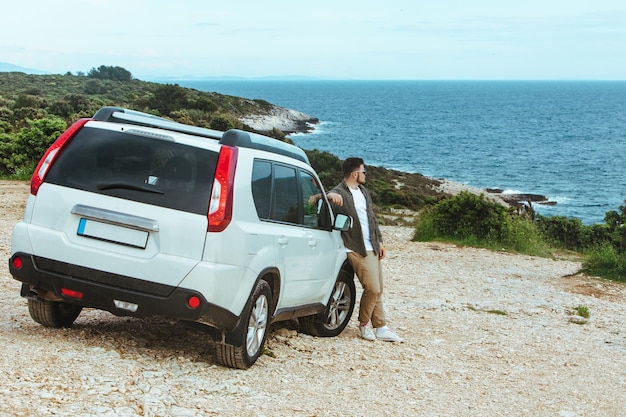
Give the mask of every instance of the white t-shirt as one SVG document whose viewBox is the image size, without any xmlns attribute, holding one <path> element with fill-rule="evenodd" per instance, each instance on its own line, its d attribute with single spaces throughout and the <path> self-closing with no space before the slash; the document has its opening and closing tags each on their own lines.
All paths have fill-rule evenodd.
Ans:
<svg viewBox="0 0 626 417">
<path fill-rule="evenodd" d="M 354 189 L 348 187 L 353 197 L 357 214 L 362 231 L 366 251 L 374 251 L 370 236 L 369 224 L 367 210 L 367 204 L 366 199 L 360 188 Z"/>
</svg>

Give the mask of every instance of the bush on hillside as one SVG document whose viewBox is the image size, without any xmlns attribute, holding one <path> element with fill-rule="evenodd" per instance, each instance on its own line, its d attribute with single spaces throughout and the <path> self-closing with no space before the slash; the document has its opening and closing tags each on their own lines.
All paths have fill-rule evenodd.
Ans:
<svg viewBox="0 0 626 417">
<path fill-rule="evenodd" d="M 589 228 L 584 225 L 580 219 L 576 218 L 570 218 L 563 216 L 551 216 L 549 217 L 537 215 L 535 221 L 540 231 L 547 241 L 553 246 L 563 248 L 570 250 L 581 250 L 588 245 L 590 232 Z"/>
<path fill-rule="evenodd" d="M 451 198 L 441 201 L 430 211 L 425 215 L 432 220 L 433 232 L 440 236 L 444 236 L 452 239 L 494 242 L 500 241 L 509 234 L 510 222 L 510 215 L 505 207 L 497 203 L 486 200 L 483 195 L 477 195 L 464 191 Z"/>
<path fill-rule="evenodd" d="M 238 124 L 236 120 L 227 116 L 221 115 L 217 115 L 211 120 L 210 124 L 210 128 L 221 131 L 226 131 L 232 129 L 237 128 Z"/>
<path fill-rule="evenodd" d="M 153 95 L 149 103 L 151 107 L 159 111 L 160 115 L 168 115 L 173 112 L 181 110 L 186 108 L 188 103 L 187 90 L 184 88 L 176 84 L 166 84 L 158 86 L 154 89 Z"/>
<path fill-rule="evenodd" d="M 626 227 L 623 226 L 626 222 L 626 206 L 620 206 L 619 211 L 610 211 L 605 214 L 605 224 L 584 225 L 580 219 L 561 216 L 554 216 L 548 217 L 539 215 L 536 219 L 536 223 L 538 228 L 544 237 L 552 246 L 572 250 L 583 252 L 590 249 L 595 249 L 606 244 L 613 246 L 618 253 L 622 253 L 626 252 Z"/>
<path fill-rule="evenodd" d="M 342 181 L 342 161 L 336 156 L 326 151 L 312 150 L 305 150 L 306 153 L 311 165 L 317 173 L 325 189 L 328 190 L 332 188 Z"/>
<path fill-rule="evenodd" d="M 615 247 L 621 253 L 626 253 L 626 204 L 618 207 L 619 212 L 614 210 L 606 213 L 604 218 L 606 226 L 609 230 Z M 625 199 L 623 203 L 626 203 Z"/>
<path fill-rule="evenodd" d="M 28 127 L 23 128 L 16 134 L 4 134 L 0 136 L 0 170 L 13 174 L 17 174 L 21 177 L 30 174 L 24 170 L 32 171 L 49 146 L 56 140 L 67 127 L 65 120 L 54 117 L 45 119 L 27 120 Z"/>
<path fill-rule="evenodd" d="M 486 199 L 483 194 L 477 195 L 464 191 L 450 198 L 441 201 L 421 214 L 417 222 L 414 241 L 422 241 L 441 240 L 482 247 L 512 250 L 529 254 L 546 256 L 548 249 L 534 224 L 529 220 L 513 214 L 505 207 L 499 203 Z"/>
</svg>

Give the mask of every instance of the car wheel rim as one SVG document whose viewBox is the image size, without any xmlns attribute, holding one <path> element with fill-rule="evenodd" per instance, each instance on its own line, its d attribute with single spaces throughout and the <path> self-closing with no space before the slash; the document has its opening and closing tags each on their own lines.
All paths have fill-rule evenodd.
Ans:
<svg viewBox="0 0 626 417">
<path fill-rule="evenodd" d="M 252 309 L 249 320 L 247 334 L 246 344 L 247 354 L 251 357 L 256 355 L 262 344 L 267 327 L 268 317 L 268 307 L 267 298 L 264 296 L 260 296 L 256 301 Z"/>
<path fill-rule="evenodd" d="M 335 286 L 329 305 L 326 328 L 332 330 L 338 328 L 346 319 L 350 311 L 351 295 L 349 287 L 343 282 L 338 282 Z"/>
</svg>

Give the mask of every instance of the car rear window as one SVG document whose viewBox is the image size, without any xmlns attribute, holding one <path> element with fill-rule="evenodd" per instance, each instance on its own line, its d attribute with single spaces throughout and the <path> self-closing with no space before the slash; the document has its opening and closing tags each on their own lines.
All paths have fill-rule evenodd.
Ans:
<svg viewBox="0 0 626 417">
<path fill-rule="evenodd" d="M 50 169 L 45 182 L 96 193 L 199 214 L 207 214 L 213 180 L 218 156 L 217 152 L 175 143 L 170 141 L 114 131 L 85 127 L 66 146 Z"/>
</svg>

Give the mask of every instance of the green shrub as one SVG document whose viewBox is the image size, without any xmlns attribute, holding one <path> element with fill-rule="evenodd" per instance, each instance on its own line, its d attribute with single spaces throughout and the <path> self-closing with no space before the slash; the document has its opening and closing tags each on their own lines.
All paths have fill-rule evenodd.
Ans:
<svg viewBox="0 0 626 417">
<path fill-rule="evenodd" d="M 207 97 L 203 96 L 200 96 L 189 102 L 190 107 L 210 113 L 215 112 L 219 109 L 219 106 L 213 101 Z"/>
<path fill-rule="evenodd" d="M 590 316 L 590 312 L 587 306 L 579 305 L 574 308 L 573 312 L 577 315 L 584 318 L 589 318 Z"/>
<path fill-rule="evenodd" d="M 26 94 L 20 94 L 16 99 L 13 107 L 14 109 L 25 108 L 40 108 L 42 105 L 42 101 L 40 97 L 34 95 Z"/>
<path fill-rule="evenodd" d="M 329 190 L 335 187 L 342 179 L 342 161 L 336 156 L 326 151 L 320 151 L 316 149 L 312 150 L 305 150 L 312 167 L 315 169 L 326 190 Z"/>
<path fill-rule="evenodd" d="M 268 136 L 284 142 L 286 142 L 293 145 L 293 141 L 291 139 L 287 138 L 284 132 L 278 128 L 275 127 L 269 132 L 264 133 Z"/>
<path fill-rule="evenodd" d="M 517 252 L 523 253 L 535 256 L 541 256 L 546 257 L 551 255 L 550 247 L 546 242 L 543 236 L 534 223 L 527 219 L 512 215 L 510 218 L 511 224 L 510 233 L 507 242 L 504 242 L 505 246 Z"/>
<path fill-rule="evenodd" d="M 154 88 L 153 96 L 149 102 L 152 107 L 158 110 L 160 114 L 166 116 L 175 111 L 185 109 L 188 101 L 188 90 L 176 84 L 166 84 L 162 85 L 159 85 Z"/>
<path fill-rule="evenodd" d="M 236 127 L 236 122 L 230 117 L 222 115 L 218 115 L 213 118 L 210 123 L 210 127 L 215 130 L 226 131 L 232 129 Z"/>
<path fill-rule="evenodd" d="M 548 217 L 537 215 L 535 222 L 538 228 L 549 243 L 554 246 L 571 250 L 579 251 L 589 246 L 592 236 L 592 231 L 590 227 L 584 225 L 580 219 L 576 218 L 570 218 L 563 216 L 554 216 Z M 595 239 L 602 239 L 599 235 Z"/>
<path fill-rule="evenodd" d="M 434 210 L 434 206 L 430 206 L 432 207 L 428 207 L 421 212 L 417 221 L 414 236 L 414 241 L 421 241 L 426 242 L 435 240 L 443 238 L 437 226 L 434 215 L 432 213 Z"/>
<path fill-rule="evenodd" d="M 38 162 L 41 157 L 52 143 L 64 132 L 67 126 L 64 120 L 56 117 L 28 121 L 28 127 L 22 129 L 17 135 L 17 143 L 16 152 L 25 155 L 29 162 Z"/>
<path fill-rule="evenodd" d="M 467 192 L 461 192 L 455 196 L 441 201 L 431 208 L 424 210 L 418 218 L 415 235 L 415 240 L 423 241 L 438 240 L 451 241 L 467 245 L 510 250 L 535 255 L 545 256 L 549 255 L 549 250 L 536 227 L 530 220 L 511 214 L 503 205 L 487 199 L 482 195 L 477 195 Z"/>
<path fill-rule="evenodd" d="M 89 80 L 86 84 L 84 88 L 84 93 L 90 95 L 99 94 L 103 93 L 103 89 L 100 82 L 99 81 L 94 79 L 95 80 Z"/>
<path fill-rule="evenodd" d="M 32 120 L 27 120 L 28 127 L 22 128 L 17 134 L 3 134 L 0 138 L 0 175 L 22 179 L 25 177 L 29 177 L 41 157 L 47 149 L 67 127 L 65 121 L 56 117 Z"/>
<path fill-rule="evenodd" d="M 592 275 L 604 277 L 623 282 L 626 282 L 626 253 L 619 253 L 617 249 L 609 243 L 605 243 L 589 250 L 586 254 L 586 258 L 583 264 L 583 271 Z"/>
<path fill-rule="evenodd" d="M 626 253 L 626 205 L 619 206 L 619 212 L 615 211 L 610 211 L 606 213 L 604 218 L 607 229 L 608 228 L 612 241 L 614 247 L 621 253 Z"/>
<path fill-rule="evenodd" d="M 477 195 L 467 192 L 461 192 L 455 196 L 438 203 L 430 213 L 438 234 L 452 239 L 465 240 L 473 240 L 489 242 L 497 242 L 508 236 L 510 224 L 509 220 L 510 216 L 505 207 L 497 203 L 485 199 L 483 195 Z"/>
</svg>

